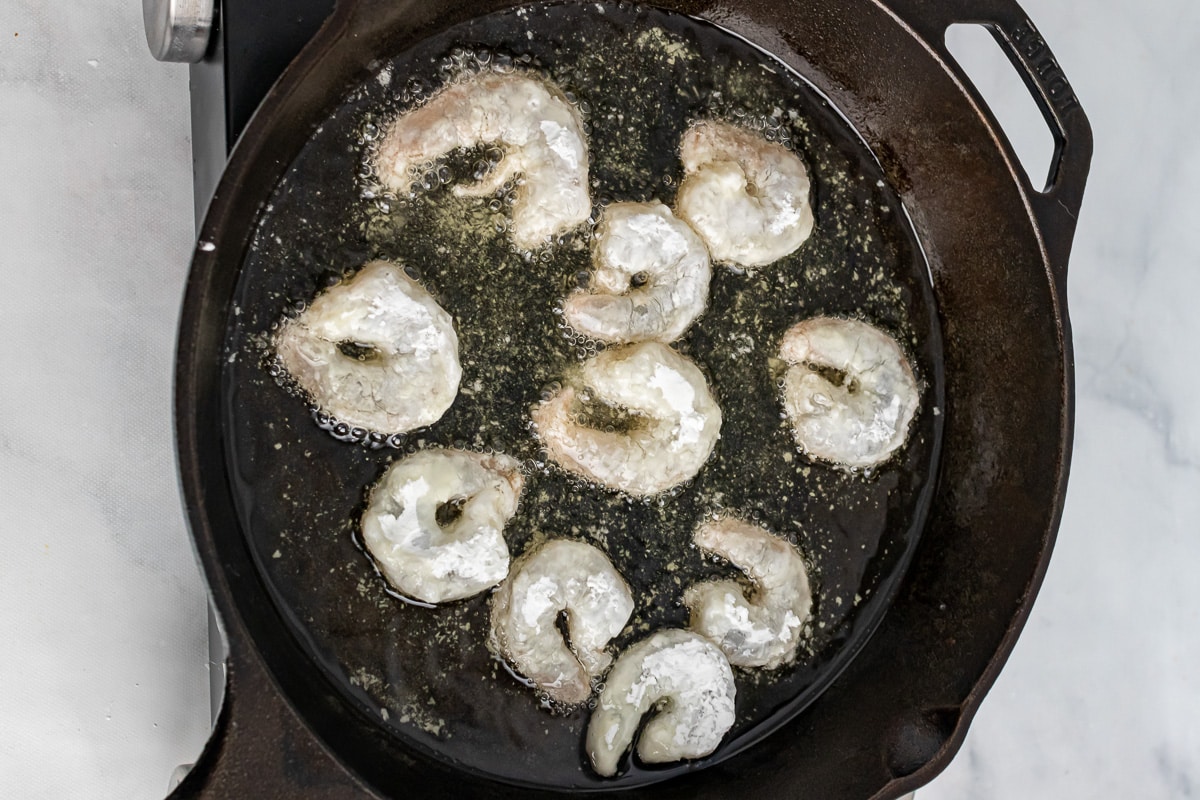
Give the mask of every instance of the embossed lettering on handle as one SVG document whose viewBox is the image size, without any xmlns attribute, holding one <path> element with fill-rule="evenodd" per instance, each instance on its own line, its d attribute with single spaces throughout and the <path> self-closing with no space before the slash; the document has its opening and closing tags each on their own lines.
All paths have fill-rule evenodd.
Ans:
<svg viewBox="0 0 1200 800">
<path fill-rule="evenodd" d="M 1032 22 L 1027 19 L 1005 33 L 1018 51 L 1029 63 L 1032 69 L 1032 73 L 1046 99 L 1064 118 L 1079 109 L 1079 103 L 1066 77 L 1041 36 Z"/>
<path fill-rule="evenodd" d="M 1040 191 L 1023 174 L 1019 178 L 1028 191 L 1031 209 L 1037 220 L 1058 290 L 1065 298 L 1066 268 L 1089 170 L 1093 147 L 1091 127 L 1073 89 L 1044 39 L 1016 0 L 876 0 L 902 20 L 961 78 L 967 81 L 946 46 L 946 31 L 954 24 L 979 24 L 989 29 L 1023 79 L 1047 121 L 1055 140 L 1055 154 L 1048 185 Z"/>
</svg>

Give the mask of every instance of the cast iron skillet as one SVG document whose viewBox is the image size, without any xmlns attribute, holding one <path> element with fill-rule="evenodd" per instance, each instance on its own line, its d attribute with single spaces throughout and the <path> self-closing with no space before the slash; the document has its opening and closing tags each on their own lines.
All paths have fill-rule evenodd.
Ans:
<svg viewBox="0 0 1200 800">
<path fill-rule="evenodd" d="M 1034 27 L 1011 1 L 820 0 L 782 7 L 760 0 L 708 4 L 670 1 L 656 5 L 713 22 L 764 48 L 816 85 L 863 136 L 908 210 L 928 260 L 943 330 L 946 401 L 941 476 L 926 529 L 900 590 L 877 632 L 841 675 L 808 709 L 763 742 L 716 765 L 632 793 L 667 797 L 721 797 L 753 792 L 828 798 L 894 797 L 927 781 L 948 762 L 965 735 L 970 718 L 1011 650 L 1043 575 L 1063 503 L 1072 421 L 1071 353 L 1065 302 L 1065 269 L 1091 152 L 1090 130 L 1069 86 Z M 346 0 L 273 89 L 239 143 L 209 209 L 189 280 L 180 333 L 176 409 L 181 476 L 193 534 L 229 643 L 226 698 L 213 737 L 196 767 L 176 792 L 175 797 L 393 796 L 450 791 L 456 795 L 533 796 L 531 791 L 490 783 L 408 751 L 344 703 L 287 630 L 251 557 L 234 505 L 221 432 L 221 357 L 233 289 L 261 205 L 332 101 L 369 74 L 369 65 L 453 24 L 515 4 L 501 0 L 439 4 Z M 1056 159 L 1044 193 L 1031 187 L 994 120 L 944 50 L 944 30 L 955 21 L 988 24 L 1028 83 L 1056 137 Z"/>
</svg>

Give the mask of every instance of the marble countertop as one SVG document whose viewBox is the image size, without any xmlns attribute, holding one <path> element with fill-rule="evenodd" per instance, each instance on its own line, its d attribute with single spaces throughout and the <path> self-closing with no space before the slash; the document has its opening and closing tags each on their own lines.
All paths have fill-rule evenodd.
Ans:
<svg viewBox="0 0 1200 800">
<path fill-rule="evenodd" d="M 173 457 L 170 400 L 175 323 L 193 237 L 186 68 L 150 60 L 135 2 L 108 0 L 87 5 L 8 0 L 0 12 L 0 236 L 4 283 L 0 302 L 0 505 L 5 533 L 0 565 L 0 720 L 0 795 L 27 798 L 150 798 L 162 796 L 175 765 L 195 760 L 209 731 L 205 596 L 181 515 Z M 921 800 L 1093 797 L 1180 798 L 1200 790 L 1200 580 L 1200 428 L 1198 363 L 1200 275 L 1200 95 L 1192 84 L 1200 63 L 1200 5 L 1187 0 L 1135 4 L 1118 0 L 1026 0 L 1025 7 L 1052 45 L 1096 131 L 1095 158 L 1070 269 L 1069 301 L 1075 336 L 1078 398 L 1074 462 L 1058 544 L 1039 600 L 1010 661 L 975 720 L 965 746 L 946 772 L 917 794 Z M 974 73 L 1002 104 L 1021 100 L 1006 71 L 981 57 Z M 1008 130 L 1022 147 L 1045 147 L 1044 131 L 1018 118 Z"/>
</svg>

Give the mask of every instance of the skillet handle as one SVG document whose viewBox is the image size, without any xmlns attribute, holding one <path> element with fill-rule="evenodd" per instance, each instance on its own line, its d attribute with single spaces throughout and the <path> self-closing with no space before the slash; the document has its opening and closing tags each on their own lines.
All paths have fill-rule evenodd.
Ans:
<svg viewBox="0 0 1200 800">
<path fill-rule="evenodd" d="M 231 637 L 229 656 L 226 663 L 226 684 L 223 702 L 211 735 L 198 760 L 178 785 L 168 796 L 168 800 L 230 800 L 243 798 L 257 800 L 294 800 L 298 798 L 320 798 L 324 800 L 364 800 L 377 797 L 347 772 L 321 746 L 276 689 L 274 683 L 252 650 Z"/>
<path fill-rule="evenodd" d="M 1056 145 L 1046 187 L 1036 189 L 1021 168 L 1013 169 L 1026 192 L 1034 216 L 1039 226 L 1049 262 L 1060 293 L 1065 293 L 1067 264 L 1089 171 L 1093 148 L 1092 129 L 1072 88 L 1041 34 L 1015 0 L 884 0 L 893 13 L 919 35 L 975 97 L 997 131 L 1002 130 L 946 46 L 945 33 L 952 24 L 978 24 L 987 27 L 1020 74 L 1050 127 Z"/>
</svg>

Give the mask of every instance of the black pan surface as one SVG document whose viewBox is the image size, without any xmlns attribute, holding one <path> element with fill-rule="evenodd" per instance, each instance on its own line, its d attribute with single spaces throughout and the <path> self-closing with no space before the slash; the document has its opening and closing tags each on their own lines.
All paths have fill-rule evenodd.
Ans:
<svg viewBox="0 0 1200 800">
<path fill-rule="evenodd" d="M 646 785 L 733 755 L 787 721 L 815 698 L 862 645 L 884 613 L 921 533 L 935 481 L 941 404 L 940 333 L 925 261 L 900 204 L 873 155 L 834 108 L 798 76 L 744 41 L 685 16 L 634 6 L 544 4 L 484 16 L 452 28 L 385 62 L 331 110 L 267 201 L 241 271 L 226 343 L 224 430 L 242 527 L 280 612 L 312 658 L 351 704 L 404 743 L 462 769 L 525 786 L 613 788 Z M 671 201 L 682 174 L 677 145 L 688 123 L 701 117 L 733 120 L 789 142 L 811 165 L 817 232 L 797 253 L 755 273 L 715 268 L 709 310 L 677 346 L 708 374 L 726 418 L 718 451 L 694 482 L 648 503 L 583 485 L 543 461 L 527 415 L 543 390 L 590 351 L 562 328 L 555 306 L 590 268 L 586 228 L 555 247 L 526 255 L 508 244 L 504 198 L 460 199 L 445 185 L 409 199 L 382 194 L 369 177 L 371 145 L 392 119 L 465 69 L 540 72 L 576 100 L 589 126 L 592 190 L 598 209 L 613 200 Z M 809 636 L 797 665 L 771 673 L 738 671 L 737 723 L 715 755 L 697 762 L 649 768 L 635 763 L 617 779 L 601 779 L 587 768 L 582 742 L 589 709 L 553 713 L 488 652 L 488 596 L 431 609 L 392 596 L 355 539 L 367 489 L 391 459 L 431 446 L 495 449 L 523 460 L 527 480 L 522 508 L 505 530 L 514 556 L 545 538 L 578 538 L 602 547 L 633 587 L 638 607 L 614 649 L 619 650 L 659 628 L 688 625 L 681 594 L 694 581 L 737 573 L 702 557 L 689 540 L 698 521 L 718 510 L 754 519 L 795 541 L 812 564 L 816 604 Z M 272 361 L 271 327 L 325 287 L 374 257 L 404 263 L 456 318 L 466 389 L 439 423 L 404 436 L 372 437 L 310 411 Z M 783 330 L 801 319 L 825 314 L 866 319 L 895 335 L 911 353 L 923 386 L 922 408 L 903 453 L 869 475 L 853 473 L 809 460 L 796 450 L 780 410 L 774 354 Z M 468 181 L 478 153 L 445 164 Z"/>
<path fill-rule="evenodd" d="M 786 517 L 745 484 L 733 510 L 760 514 L 775 527 L 800 518 L 824 598 L 857 582 L 866 600 L 842 618 L 824 599 L 818 612 L 835 629 L 791 686 L 742 686 L 738 737 L 700 767 L 625 791 L 628 797 L 681 798 L 770 797 L 894 798 L 923 784 L 948 763 L 1017 638 L 1046 569 L 1063 504 L 1073 421 L 1071 342 L 1065 302 L 1066 267 L 1091 157 L 1091 130 L 1070 85 L 1036 28 L 1012 0 L 720 0 L 664 0 L 656 4 L 732 30 L 804 76 L 812 90 L 777 72 L 812 129 L 792 132 L 802 151 L 828 130 L 830 144 L 814 161 L 823 214 L 834 213 L 831 196 L 880 210 L 898 196 L 910 219 L 884 225 L 871 216 L 895 266 L 890 279 L 911 293 L 905 310 L 818 280 L 806 311 L 863 315 L 900 334 L 916 364 L 926 392 L 908 467 L 864 478 L 811 472 L 854 512 L 842 518 L 799 500 Z M 394 658 L 361 639 L 362 621 L 394 634 L 447 632 L 483 610 L 471 601 L 424 616 L 382 593 L 350 531 L 366 486 L 400 449 L 334 441 L 269 375 L 265 339 L 272 321 L 336 276 L 391 246 L 379 236 L 378 217 L 345 180 L 341 165 L 357 165 L 363 147 L 321 139 L 325 126 L 366 136 L 365 108 L 354 95 L 396 57 L 443 59 L 453 47 L 445 32 L 513 6 L 505 0 L 341 0 L 332 18 L 277 83 L 239 141 L 209 209 L 190 273 L 180 329 L 175 411 L 181 480 L 192 532 L 229 645 L 226 695 L 213 738 L 175 797 L 342 798 L 442 795 L 497 798 L 555 797 L 590 778 L 581 768 L 576 719 L 548 716 L 486 658 L 478 637 L 458 635 L 428 649 L 430 663 Z M 450 759 L 434 725 L 394 719 L 389 704 L 445 669 L 447 655 L 484 667 L 477 686 L 444 699 L 483 697 L 511 705 L 514 738 L 554 726 L 561 769 L 489 763 L 465 735 L 464 762 Z M 946 27 L 963 21 L 987 24 L 1040 105 L 1057 143 L 1055 162 L 1045 187 L 1030 184 L 996 123 L 944 48 Z M 726 372 L 746 363 L 723 352 L 724 332 L 713 315 L 680 345 L 705 363 L 721 397 L 748 426 L 763 409 L 729 388 Z M 681 497 L 679 521 L 698 510 L 686 500 L 719 473 L 735 479 L 758 462 L 729 434 L 716 458 Z M 276 447 L 313 461 L 328 480 L 309 496 L 269 473 Z M 475 442 L 470 409 L 457 407 L 429 440 L 471 447 L 503 445 L 530 457 L 520 440 Z M 624 183 L 617 164 L 598 170 L 614 191 L 666 196 L 667 165 L 642 167 Z M 331 165 L 331 191 L 346 207 L 335 212 L 312 191 L 279 189 L 293 166 L 317 177 L 320 146 Z M 449 303 L 487 305 L 434 262 L 424 278 Z M 276 252 L 273 279 L 252 289 L 242 270 L 266 269 L 271 224 L 295 238 Z M 882 175 L 879 191 L 830 193 L 838 163 L 855 175 Z M 576 357 L 551 335 L 533 373 Z M 297 220 L 311 209 L 318 227 L 353 223 L 335 246 Z M 823 554 L 854 545 L 852 528 L 872 555 L 837 566 Z M 669 593 L 638 610 L 647 619 L 673 619 Z M 518 550 L 539 534 L 530 504 L 513 545 Z M 726 274 L 720 291 L 753 299 L 759 288 Z M 539 42 L 515 36 L 508 55 L 534 54 Z M 783 321 L 767 313 L 759 323 L 769 343 Z M 458 703 L 463 720 L 487 713 L 488 705 Z M 719 59 L 721 48 L 752 63 L 744 48 L 726 44 L 704 52 Z M 410 214 L 445 212 L 433 195 Z M 536 477 L 548 490 L 567 491 L 553 473 Z M 635 784 L 669 776 L 634 771 L 625 780 Z M 535 381 L 511 389 L 519 409 Z M 547 40 L 570 43 L 572 32 L 550 31 Z M 255 416 L 280 435 L 240 422 Z M 501 49 L 505 43 L 481 35 L 475 43 Z M 892 490 L 886 506 L 875 504 L 881 487 Z M 604 9 L 637 14 L 631 6 L 603 4 Z M 821 96 L 853 122 L 843 125 Z M 778 723 L 778 731 L 734 752 Z M 425 246 L 398 255 L 417 260 Z"/>
</svg>

